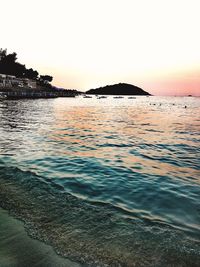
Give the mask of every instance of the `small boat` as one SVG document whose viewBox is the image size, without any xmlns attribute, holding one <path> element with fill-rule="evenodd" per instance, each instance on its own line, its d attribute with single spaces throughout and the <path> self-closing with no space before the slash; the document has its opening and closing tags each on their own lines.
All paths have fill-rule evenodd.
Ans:
<svg viewBox="0 0 200 267">
<path fill-rule="evenodd" d="M 97 99 L 99 99 L 108 98 L 105 96 L 101 96 L 97 97 Z"/>
<path fill-rule="evenodd" d="M 136 97 L 128 97 L 128 99 L 136 99 Z"/>
<path fill-rule="evenodd" d="M 116 99 L 125 98 L 123 96 L 115 96 L 117 97 L 112 97 Z"/>
<path fill-rule="evenodd" d="M 83 98 L 92 98 L 92 96 L 84 95 L 83 94 Z"/>
</svg>

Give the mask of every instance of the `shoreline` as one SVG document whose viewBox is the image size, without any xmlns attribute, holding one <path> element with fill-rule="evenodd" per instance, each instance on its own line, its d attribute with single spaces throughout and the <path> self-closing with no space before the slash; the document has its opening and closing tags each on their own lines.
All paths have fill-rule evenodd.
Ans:
<svg viewBox="0 0 200 267">
<path fill-rule="evenodd" d="M 53 88 L 48 88 L 42 87 L 38 88 L 18 87 L 0 87 L 0 99 L 25 99 L 25 98 L 29 99 L 48 98 L 68 97 L 74 97 L 79 94 L 72 90 L 59 89 Z"/>
<path fill-rule="evenodd" d="M 55 252 L 51 246 L 44 243 L 38 240 L 31 238 L 27 233 L 24 226 L 23 222 L 13 217 L 4 209 L 0 208 L 0 233 L 1 237 L 0 242 L 0 266 L 9 267 L 25 267 L 29 266 L 46 267 L 82 267 L 79 263 L 72 262 L 66 258 L 60 256 Z"/>
</svg>

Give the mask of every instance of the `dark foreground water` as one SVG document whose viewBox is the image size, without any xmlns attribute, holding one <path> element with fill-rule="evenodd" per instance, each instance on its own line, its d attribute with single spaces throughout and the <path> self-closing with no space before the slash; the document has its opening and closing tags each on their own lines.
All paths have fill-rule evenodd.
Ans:
<svg viewBox="0 0 200 267">
<path fill-rule="evenodd" d="M 59 254 L 88 266 L 188 266 L 200 266 L 200 98 L 186 97 L 145 97 L 114 99 L 110 96 L 106 99 L 85 99 L 81 98 L 69 99 L 52 99 L 8 101 L 4 100 L 0 102 L 0 206 L 25 222 L 25 226 L 29 235 L 51 245 Z"/>
</svg>

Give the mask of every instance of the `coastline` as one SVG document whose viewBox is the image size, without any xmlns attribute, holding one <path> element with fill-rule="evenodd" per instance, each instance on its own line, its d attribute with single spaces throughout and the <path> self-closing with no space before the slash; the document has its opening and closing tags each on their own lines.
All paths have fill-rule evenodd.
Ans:
<svg viewBox="0 0 200 267">
<path fill-rule="evenodd" d="M 81 265 L 77 263 L 71 261 L 56 254 L 52 247 L 40 241 L 34 239 L 29 236 L 25 230 L 23 222 L 9 215 L 7 211 L 1 208 L 0 209 L 0 233 L 1 237 L 0 242 L 0 266 L 9 267 L 25 267 L 29 266 L 46 267 L 81 267 Z"/>
<path fill-rule="evenodd" d="M 21 88 L 14 87 L 6 88 L 0 87 L 0 99 L 23 99 L 30 98 L 28 99 L 47 98 L 67 97 L 74 97 L 78 94 L 73 91 L 61 89 L 45 88 L 29 88 L 25 87 Z"/>
</svg>

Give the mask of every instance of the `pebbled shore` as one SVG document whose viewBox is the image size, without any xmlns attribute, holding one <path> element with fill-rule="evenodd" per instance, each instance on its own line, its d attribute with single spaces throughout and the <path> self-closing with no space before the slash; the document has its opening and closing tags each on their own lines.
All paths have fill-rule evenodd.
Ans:
<svg viewBox="0 0 200 267">
<path fill-rule="evenodd" d="M 61 257 L 57 255 L 54 251 L 51 246 L 45 244 L 37 240 L 30 238 L 25 231 L 24 226 L 22 222 L 10 216 L 4 209 L 0 208 L 0 262 L 0 266 L 5 267 L 25 267 L 29 266 L 46 267 L 80 267 L 82 266 L 69 260 Z"/>
</svg>

